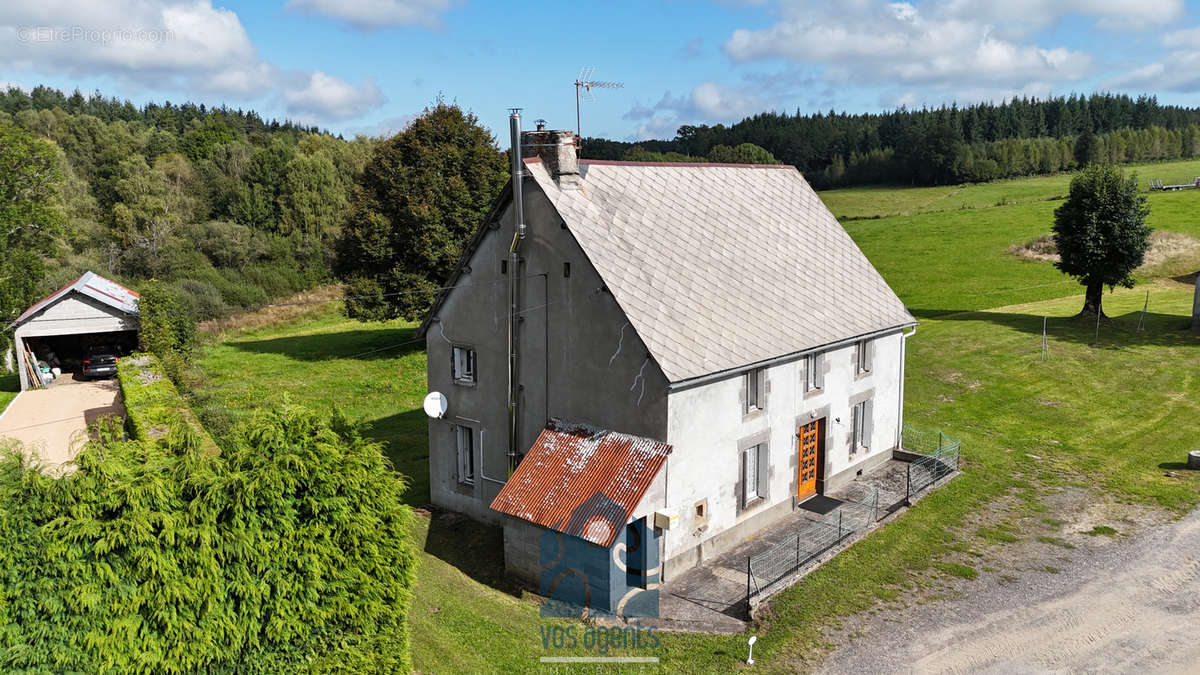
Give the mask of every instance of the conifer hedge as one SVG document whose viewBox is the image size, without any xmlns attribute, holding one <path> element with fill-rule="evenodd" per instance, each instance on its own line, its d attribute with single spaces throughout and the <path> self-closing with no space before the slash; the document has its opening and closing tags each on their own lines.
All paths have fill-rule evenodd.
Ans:
<svg viewBox="0 0 1200 675">
<path fill-rule="evenodd" d="M 325 418 L 298 406 L 284 405 L 241 426 L 221 456 L 207 454 L 192 427 L 176 424 L 163 439 L 127 441 L 114 437 L 87 445 L 77 457 L 77 470 L 57 480 L 33 468 L 20 452 L 0 450 L 0 671 L 29 670 L 63 672 L 215 672 L 266 673 L 306 671 L 391 672 L 410 670 L 406 614 L 413 586 L 416 552 L 409 539 L 410 511 L 401 502 L 404 484 L 377 447 L 337 413 Z"/>
</svg>

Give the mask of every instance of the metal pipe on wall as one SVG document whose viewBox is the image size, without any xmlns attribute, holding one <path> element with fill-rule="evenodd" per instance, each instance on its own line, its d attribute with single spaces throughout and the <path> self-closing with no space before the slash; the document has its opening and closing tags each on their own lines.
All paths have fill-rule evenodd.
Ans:
<svg viewBox="0 0 1200 675">
<path fill-rule="evenodd" d="M 508 322 L 508 345 L 509 351 L 508 380 L 509 446 L 508 452 L 510 476 L 515 470 L 518 458 L 519 428 L 518 418 L 519 376 L 518 336 L 520 280 L 522 272 L 520 268 L 520 245 L 526 234 L 523 200 L 523 170 L 521 142 L 521 121 L 519 108 L 513 108 L 510 115 L 511 155 L 511 174 L 515 231 L 509 254 L 509 288 L 510 304 Z"/>
</svg>

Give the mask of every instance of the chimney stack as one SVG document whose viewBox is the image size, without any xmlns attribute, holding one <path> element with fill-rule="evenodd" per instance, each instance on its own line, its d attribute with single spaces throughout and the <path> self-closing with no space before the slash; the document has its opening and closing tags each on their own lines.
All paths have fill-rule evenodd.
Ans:
<svg viewBox="0 0 1200 675">
<path fill-rule="evenodd" d="M 559 186 L 564 189 L 579 187 L 579 170 L 576 149 L 576 139 L 573 131 L 567 130 L 545 130 L 544 124 L 539 124 L 537 131 L 527 131 L 522 133 L 522 157 L 538 157 Z"/>
</svg>

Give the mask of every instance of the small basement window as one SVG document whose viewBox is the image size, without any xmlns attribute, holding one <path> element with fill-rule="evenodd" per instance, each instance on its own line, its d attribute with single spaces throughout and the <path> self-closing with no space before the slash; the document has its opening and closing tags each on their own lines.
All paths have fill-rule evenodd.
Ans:
<svg viewBox="0 0 1200 675">
<path fill-rule="evenodd" d="M 856 362 L 855 366 L 856 374 L 864 374 L 870 372 L 872 368 L 872 359 L 874 348 L 874 342 L 870 340 L 862 340 L 857 343 L 855 352 L 856 358 Z"/>
<path fill-rule="evenodd" d="M 475 466 L 473 446 L 473 429 L 467 426 L 459 425 L 455 427 L 456 433 L 457 474 L 458 482 L 467 485 L 473 485 L 475 481 Z"/>
<path fill-rule="evenodd" d="M 806 374 L 805 391 L 815 391 L 823 389 L 824 383 L 824 355 L 820 353 L 807 355 L 806 362 Z"/>
<path fill-rule="evenodd" d="M 868 400 L 856 404 L 852 409 L 852 441 L 849 454 L 853 455 L 859 448 L 869 451 L 872 432 L 873 401 Z"/>
<path fill-rule="evenodd" d="M 765 387 L 765 369 L 756 369 L 747 372 L 744 379 L 744 394 L 745 406 L 743 412 L 745 414 L 764 409 L 766 404 Z"/>
<path fill-rule="evenodd" d="M 744 508 L 767 496 L 767 482 L 769 471 L 769 460 L 767 456 L 768 444 L 760 443 L 744 450 L 742 454 L 743 469 L 742 474 L 742 504 Z"/>
<path fill-rule="evenodd" d="M 473 384 L 476 380 L 476 353 L 473 349 L 463 346 L 454 346 L 452 349 L 452 373 L 455 383 Z"/>
</svg>

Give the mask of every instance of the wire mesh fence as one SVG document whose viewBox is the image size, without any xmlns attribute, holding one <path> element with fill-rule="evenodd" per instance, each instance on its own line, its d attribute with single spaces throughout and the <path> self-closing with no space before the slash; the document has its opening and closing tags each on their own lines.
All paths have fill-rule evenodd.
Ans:
<svg viewBox="0 0 1200 675">
<path fill-rule="evenodd" d="M 916 428 L 905 423 L 903 431 L 902 448 L 919 456 L 907 465 L 906 500 L 911 503 L 914 497 L 958 469 L 961 453 L 961 441 L 947 436 L 939 430 L 935 432 Z"/>
<path fill-rule="evenodd" d="M 773 547 L 761 553 L 747 557 L 747 603 L 752 606 L 760 599 L 776 588 L 782 580 L 815 567 L 825 553 L 869 528 L 878 518 L 878 489 L 872 488 L 860 500 L 844 502 L 817 521 L 813 521 L 787 536 Z"/>
</svg>

